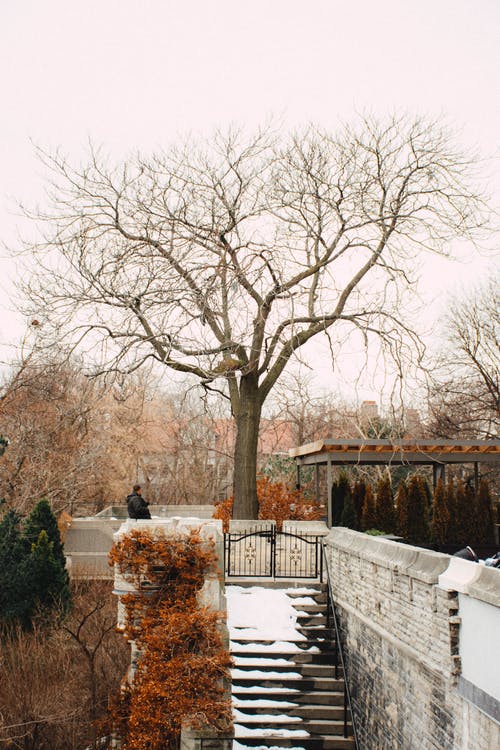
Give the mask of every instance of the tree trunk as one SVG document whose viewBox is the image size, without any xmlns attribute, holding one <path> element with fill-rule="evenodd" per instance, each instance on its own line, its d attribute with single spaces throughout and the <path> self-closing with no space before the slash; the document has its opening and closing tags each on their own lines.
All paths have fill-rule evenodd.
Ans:
<svg viewBox="0 0 500 750">
<path fill-rule="evenodd" d="M 234 459 L 233 499 L 233 519 L 256 519 L 258 515 L 258 507 L 256 485 L 257 461 L 257 451 L 261 409 L 261 403 L 258 391 L 257 377 L 250 375 L 241 377 L 239 405 L 235 418 L 236 424 L 236 437 Z"/>
</svg>

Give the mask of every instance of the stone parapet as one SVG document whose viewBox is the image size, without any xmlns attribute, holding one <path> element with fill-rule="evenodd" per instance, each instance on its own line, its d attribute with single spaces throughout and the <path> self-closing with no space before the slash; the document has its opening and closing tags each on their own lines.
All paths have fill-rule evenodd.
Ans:
<svg viewBox="0 0 500 750">
<path fill-rule="evenodd" d="M 465 678 L 478 689 L 459 689 L 462 670 L 462 654 L 466 657 L 461 640 L 461 628 L 470 623 L 469 610 L 489 633 L 483 618 L 494 623 L 500 610 L 496 575 L 500 583 L 500 572 L 442 554 L 342 528 L 333 528 L 324 540 L 332 588 L 346 645 L 347 662 L 362 748 L 369 750 L 472 750 L 492 750 L 498 746 L 499 727 L 489 706 L 496 705 L 491 673 L 484 670 L 478 675 L 472 666 Z M 470 695 L 487 695 L 481 706 L 472 704 Z M 467 581 L 453 572 L 463 569 L 462 562 L 467 566 Z M 489 647 L 491 655 L 496 649 L 492 640 Z M 479 736 L 483 744 L 476 744 Z"/>
<path fill-rule="evenodd" d="M 329 529 L 325 522 L 317 520 L 315 521 L 307 521 L 285 520 L 281 529 L 285 532 L 307 536 L 325 536 L 329 533 Z"/>
<path fill-rule="evenodd" d="M 95 516 L 83 518 L 71 518 L 64 539 L 64 551 L 66 556 L 68 570 L 72 578 L 104 578 L 112 580 L 114 576 L 113 571 L 108 564 L 108 556 L 113 543 L 113 536 L 123 524 L 127 524 L 126 528 L 135 528 L 137 524 L 152 523 L 148 521 L 128 519 L 125 507 L 117 506 L 111 506 Z M 213 510 L 213 506 L 151 506 L 153 519 L 150 520 L 155 524 L 161 524 L 166 522 L 181 523 L 188 522 L 192 526 L 198 527 L 210 523 L 221 523 L 207 515 L 203 516 L 197 515 L 197 509 L 204 510 L 208 514 L 208 508 Z M 164 513 L 155 513 L 163 509 Z"/>
</svg>

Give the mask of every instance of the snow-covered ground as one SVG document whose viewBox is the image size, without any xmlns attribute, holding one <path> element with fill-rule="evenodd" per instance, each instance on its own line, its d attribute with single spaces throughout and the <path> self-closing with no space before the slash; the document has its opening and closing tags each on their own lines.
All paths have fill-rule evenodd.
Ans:
<svg viewBox="0 0 500 750">
<path fill-rule="evenodd" d="M 296 628 L 297 612 L 293 606 L 293 602 L 303 604 L 314 604 L 314 599 L 303 595 L 298 599 L 293 599 L 287 595 L 287 591 L 307 595 L 315 592 L 310 589 L 274 589 L 255 586 L 248 588 L 230 585 L 226 589 L 228 616 L 228 625 L 231 637 L 250 637 L 254 636 L 259 640 L 274 641 L 272 642 L 305 640 L 305 636 L 297 632 Z"/>
<path fill-rule="evenodd" d="M 256 586 L 246 587 L 231 585 L 226 587 L 228 625 L 231 641 L 246 640 L 244 644 L 238 643 L 238 651 L 248 653 L 248 657 L 235 657 L 235 667 L 232 671 L 232 677 L 251 676 L 255 681 L 284 676 L 288 679 L 301 679 L 300 672 L 260 671 L 258 666 L 289 666 L 294 663 L 278 657 L 272 658 L 273 654 L 303 652 L 297 642 L 306 640 L 305 636 L 296 629 L 297 611 L 292 604 L 306 605 L 316 603 L 308 594 L 316 593 L 314 589 L 275 589 Z M 274 728 L 266 730 L 261 727 L 249 728 L 247 724 L 255 722 L 261 725 L 267 721 L 275 723 L 300 724 L 302 718 L 285 714 L 267 716 L 263 714 L 253 716 L 243 713 L 237 709 L 292 707 L 298 705 L 290 701 L 277 701 L 272 699 L 273 692 L 290 693 L 293 699 L 294 688 L 261 687 L 257 684 L 239 690 L 248 694 L 249 700 L 233 698 L 233 708 L 235 723 L 235 737 L 240 738 L 254 734 L 285 737 L 309 737 L 305 729 Z M 270 699 L 251 700 L 251 692 L 268 693 Z M 247 750 L 247 746 L 234 739 L 233 750 Z M 266 657 L 251 657 L 252 652 L 266 653 Z M 237 668 L 242 666 L 256 667 L 248 671 Z M 301 596 L 288 597 L 287 591 Z M 310 647 L 308 651 L 318 651 L 317 647 Z M 245 722 L 246 726 L 238 725 L 238 720 Z M 293 750 L 304 750 L 298 746 Z"/>
</svg>

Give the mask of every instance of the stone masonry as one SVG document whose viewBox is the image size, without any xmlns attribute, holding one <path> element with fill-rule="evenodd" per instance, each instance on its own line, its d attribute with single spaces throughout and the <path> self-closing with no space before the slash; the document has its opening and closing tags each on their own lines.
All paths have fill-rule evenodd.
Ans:
<svg viewBox="0 0 500 750">
<path fill-rule="evenodd" d="M 449 556 L 334 527 L 327 536 L 326 547 L 334 594 L 347 647 L 348 668 L 354 707 L 362 750 L 497 750 L 500 745 L 500 727 L 495 719 L 461 696 L 458 686 L 461 671 L 459 593 L 438 586 L 438 578 L 449 568 Z M 489 585 L 500 583 L 500 571 L 483 568 Z M 500 589 L 496 607 L 490 607 L 495 618 L 499 615 Z M 492 700 L 492 705 L 498 706 L 498 701 Z"/>
</svg>

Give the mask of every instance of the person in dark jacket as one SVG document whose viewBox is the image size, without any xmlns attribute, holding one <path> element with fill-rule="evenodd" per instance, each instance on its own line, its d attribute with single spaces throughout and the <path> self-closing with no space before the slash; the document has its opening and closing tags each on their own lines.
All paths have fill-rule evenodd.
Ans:
<svg viewBox="0 0 500 750">
<path fill-rule="evenodd" d="M 151 515 L 148 507 L 149 503 L 142 497 L 141 485 L 137 484 L 133 486 L 133 492 L 127 496 L 127 506 L 129 518 L 136 519 L 150 519 Z"/>
</svg>

